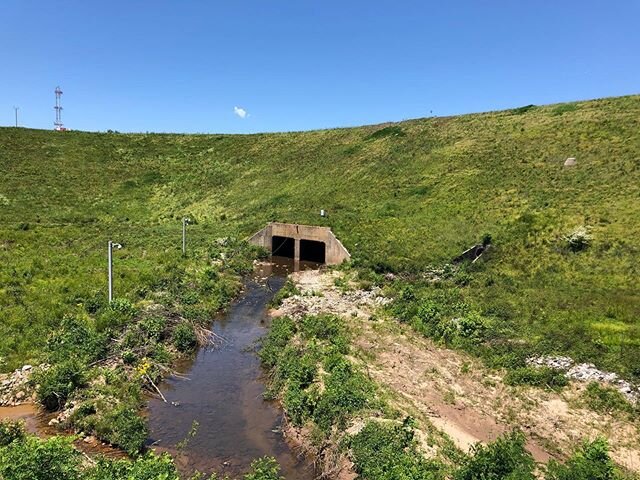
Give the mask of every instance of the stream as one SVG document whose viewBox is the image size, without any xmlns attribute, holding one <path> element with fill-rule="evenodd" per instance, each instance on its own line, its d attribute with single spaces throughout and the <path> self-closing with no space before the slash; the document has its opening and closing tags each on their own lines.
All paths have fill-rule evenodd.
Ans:
<svg viewBox="0 0 640 480">
<path fill-rule="evenodd" d="M 281 474 L 288 480 L 303 480 L 315 478 L 312 464 L 295 454 L 286 443 L 281 432 L 282 412 L 276 403 L 263 400 L 265 385 L 264 373 L 255 351 L 256 342 L 266 333 L 270 322 L 267 312 L 269 302 L 286 281 L 286 275 L 293 270 L 293 260 L 274 258 L 273 263 L 259 266 L 252 276 L 246 280 L 241 295 L 225 312 L 213 321 L 212 330 L 224 340 L 220 346 L 212 349 L 202 349 L 187 363 L 178 369 L 187 379 L 176 376 L 168 378 L 160 387 L 168 403 L 152 398 L 148 405 L 148 421 L 153 448 L 159 452 L 167 451 L 173 455 L 181 472 L 188 475 L 198 471 L 209 474 L 213 472 L 234 477 L 246 472 L 254 459 L 267 455 L 275 457 L 281 466 Z M 188 437 L 194 421 L 199 423 L 195 435 Z M 318 264 L 310 264 L 300 268 L 315 268 Z"/>
</svg>

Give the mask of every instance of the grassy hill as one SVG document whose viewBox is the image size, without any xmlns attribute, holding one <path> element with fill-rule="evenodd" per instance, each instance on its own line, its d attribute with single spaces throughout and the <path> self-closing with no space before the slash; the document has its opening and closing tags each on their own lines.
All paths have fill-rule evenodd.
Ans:
<svg viewBox="0 0 640 480">
<path fill-rule="evenodd" d="M 444 118 L 420 119 L 394 124 L 298 133 L 243 135 L 180 135 L 59 132 L 0 128 L 0 354 L 3 371 L 36 359 L 47 334 L 66 315 L 105 295 L 105 251 L 108 238 L 126 245 L 116 256 L 116 295 L 142 302 L 155 278 L 179 257 L 180 218 L 187 214 L 199 222 L 190 227 L 190 243 L 195 253 L 220 236 L 246 236 L 272 220 L 314 224 L 327 222 L 351 252 L 356 266 L 377 271 L 418 272 L 444 264 L 489 233 L 495 246 L 485 258 L 468 270 L 457 288 L 463 299 L 496 321 L 505 334 L 538 350 L 567 352 L 631 376 L 640 376 L 640 246 L 640 95 Z M 593 241 L 584 251 L 572 252 L 563 237 L 581 226 L 587 227 Z M 577 167 L 563 168 L 566 157 L 577 157 Z M 328 209 L 329 220 L 319 218 L 320 208 Z"/>
</svg>

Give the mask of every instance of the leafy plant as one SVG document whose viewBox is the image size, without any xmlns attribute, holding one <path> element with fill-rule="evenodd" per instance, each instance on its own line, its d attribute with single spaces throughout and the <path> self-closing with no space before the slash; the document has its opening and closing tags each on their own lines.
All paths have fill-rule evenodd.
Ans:
<svg viewBox="0 0 640 480">
<path fill-rule="evenodd" d="M 72 447 L 73 437 L 53 437 L 44 441 L 32 436 L 28 436 L 20 441 L 13 441 L 4 447 L 0 448 L 0 478 L 8 480 L 81 480 L 80 468 L 81 454 Z"/>
<path fill-rule="evenodd" d="M 434 461 L 426 460 L 422 454 L 417 451 L 414 439 L 413 425 L 411 418 L 405 418 L 402 424 L 384 424 L 370 420 L 358 434 L 348 439 L 346 444 L 350 449 L 350 453 L 360 478 L 370 480 L 392 480 L 401 478 L 408 480 L 434 480 L 443 478 L 443 466 Z"/>
<path fill-rule="evenodd" d="M 532 455 L 525 449 L 525 436 L 520 432 L 514 431 L 499 438 L 495 441 L 487 445 L 478 444 L 473 447 L 472 454 L 460 467 L 454 475 L 455 480 L 484 480 L 488 479 L 519 480 L 535 480 L 533 472 L 535 465 Z"/>
<path fill-rule="evenodd" d="M 0 420 L 0 448 L 8 445 L 12 442 L 16 440 L 22 440 L 25 438 L 26 434 L 25 426 L 24 422 L 16 421 L 4 420 Z"/>
<path fill-rule="evenodd" d="M 608 445 L 605 439 L 600 438 L 590 442 L 586 442 L 563 464 L 553 460 L 550 460 L 545 478 L 547 480 L 580 480 L 584 479 L 595 480 L 615 480 L 624 478 L 618 471 L 608 452 Z"/>
<path fill-rule="evenodd" d="M 284 480 L 284 477 L 280 476 L 280 467 L 276 460 L 272 457 L 267 456 L 254 460 L 251 465 L 250 472 L 244 476 L 244 480 Z"/>
<path fill-rule="evenodd" d="M 75 359 L 56 364 L 47 370 L 34 373 L 33 380 L 38 386 L 37 395 L 39 401 L 48 411 L 54 411 L 62 408 L 69 396 L 78 388 L 86 384 L 86 368 L 82 363 Z"/>
<path fill-rule="evenodd" d="M 183 321 L 176 326 L 173 332 L 173 343 L 180 352 L 186 353 L 194 350 L 197 345 L 197 338 L 193 327 L 190 323 Z"/>
<path fill-rule="evenodd" d="M 582 395 L 583 402 L 590 408 L 595 411 L 609 414 L 623 412 L 621 413 L 633 414 L 635 411 L 634 406 L 628 401 L 624 395 L 615 388 L 603 386 L 596 382 L 590 382 Z"/>
<path fill-rule="evenodd" d="M 509 385 L 529 385 L 539 387 L 543 387 L 556 390 L 560 389 L 568 384 L 568 380 L 562 371 L 547 367 L 537 367 L 527 366 L 514 369 L 508 371 L 504 378 L 505 383 Z"/>
</svg>

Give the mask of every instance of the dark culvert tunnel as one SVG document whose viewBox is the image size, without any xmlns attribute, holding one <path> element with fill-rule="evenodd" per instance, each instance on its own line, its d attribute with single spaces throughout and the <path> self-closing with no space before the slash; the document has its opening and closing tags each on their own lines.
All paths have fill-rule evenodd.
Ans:
<svg viewBox="0 0 640 480">
<path fill-rule="evenodd" d="M 324 264 L 326 259 L 325 256 L 325 251 L 326 247 L 324 242 L 309 240 L 300 239 L 300 261 L 309 261 Z"/>
<path fill-rule="evenodd" d="M 272 239 L 272 255 L 290 258 L 294 258 L 295 250 L 295 240 L 289 237 L 273 236 Z"/>
</svg>

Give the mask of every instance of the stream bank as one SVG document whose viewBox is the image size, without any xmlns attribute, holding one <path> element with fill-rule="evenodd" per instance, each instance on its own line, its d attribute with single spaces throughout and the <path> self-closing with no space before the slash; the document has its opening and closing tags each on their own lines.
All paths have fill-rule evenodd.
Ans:
<svg viewBox="0 0 640 480">
<path fill-rule="evenodd" d="M 213 472 L 234 477 L 246 472 L 254 459 L 267 455 L 275 458 L 281 466 L 283 476 L 289 480 L 304 480 L 314 478 L 313 466 L 294 452 L 285 441 L 282 431 L 283 414 L 277 404 L 263 400 L 262 395 L 265 389 L 265 381 L 259 360 L 255 353 L 256 342 L 267 332 L 270 322 L 267 311 L 269 302 L 286 281 L 286 275 L 295 269 L 291 260 L 275 259 L 271 264 L 260 264 L 252 276 L 247 279 L 240 297 L 222 314 L 215 319 L 211 328 L 221 340 L 215 349 L 201 349 L 192 359 L 177 368 L 182 375 L 168 378 L 160 387 L 168 402 L 153 398 L 148 402 L 148 423 L 151 437 L 149 443 L 156 452 L 169 452 L 174 456 L 177 466 L 185 475 L 198 471 L 209 474 Z M 300 268 L 315 268 L 316 264 L 303 264 Z M 195 435 L 188 436 L 194 426 Z"/>
</svg>

